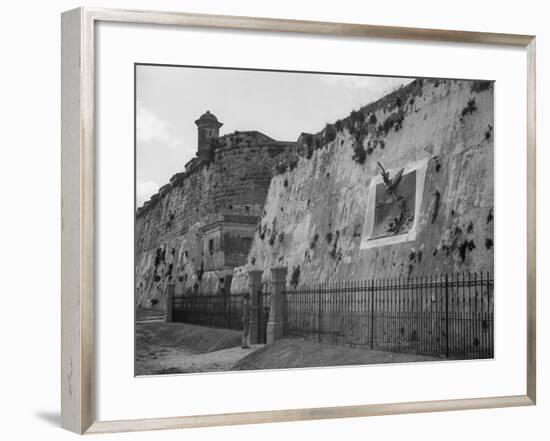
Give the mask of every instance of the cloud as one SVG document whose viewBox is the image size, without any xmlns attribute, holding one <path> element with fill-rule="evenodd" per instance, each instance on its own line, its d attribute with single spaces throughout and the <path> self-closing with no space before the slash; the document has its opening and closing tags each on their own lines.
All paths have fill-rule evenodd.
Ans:
<svg viewBox="0 0 550 441">
<path fill-rule="evenodd" d="M 182 150 L 184 147 L 184 143 L 182 138 L 173 134 L 170 130 L 169 124 L 159 118 L 151 111 L 139 102 L 138 101 L 136 109 L 136 131 L 137 143 L 157 143 L 162 144 L 174 150 Z"/>
<path fill-rule="evenodd" d="M 153 181 L 143 181 L 137 182 L 136 189 L 136 207 L 141 207 L 145 201 L 149 200 L 151 196 L 157 192 L 159 188 L 159 184 Z"/>
</svg>

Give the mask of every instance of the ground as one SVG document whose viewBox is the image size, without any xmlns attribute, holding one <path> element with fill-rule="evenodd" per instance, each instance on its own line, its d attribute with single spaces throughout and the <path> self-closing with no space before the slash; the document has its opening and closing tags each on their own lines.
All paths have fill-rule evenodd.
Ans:
<svg viewBox="0 0 550 441">
<path fill-rule="evenodd" d="M 270 345 L 254 345 L 249 349 L 241 349 L 241 332 L 232 330 L 210 328 L 180 323 L 157 322 L 137 322 L 136 327 L 136 375 L 150 375 L 223 371 L 332 366 L 357 365 L 438 360 L 434 358 L 409 354 L 402 354 L 359 348 L 331 345 L 296 339 L 281 339 Z"/>
<path fill-rule="evenodd" d="M 167 373 L 183 373 L 228 370 L 240 359 L 247 355 L 247 350 L 240 349 L 241 339 L 241 332 L 232 330 L 208 328 L 194 325 L 179 323 L 151 322 L 137 322 L 136 327 L 136 375 L 151 375 Z"/>
<path fill-rule="evenodd" d="M 306 340 L 292 339 L 281 339 L 270 345 L 267 345 L 243 358 L 233 366 L 232 370 L 271 369 L 334 366 L 380 364 L 440 360 L 439 358 L 403 353 L 395 353 L 383 351 L 371 350 L 367 348 L 356 348 L 318 343 Z"/>
<path fill-rule="evenodd" d="M 143 308 L 140 308 L 136 309 L 136 318 L 138 321 L 156 319 L 160 319 L 160 318 L 164 319 L 165 313 L 161 311 L 150 309 Z"/>
</svg>

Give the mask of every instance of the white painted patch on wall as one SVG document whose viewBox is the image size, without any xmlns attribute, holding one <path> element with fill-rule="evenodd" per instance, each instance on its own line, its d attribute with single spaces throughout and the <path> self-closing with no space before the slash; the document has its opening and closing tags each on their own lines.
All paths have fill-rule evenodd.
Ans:
<svg viewBox="0 0 550 441">
<path fill-rule="evenodd" d="M 395 235 L 378 238 L 373 237 L 375 224 L 376 190 L 376 186 L 382 182 L 382 176 L 379 174 L 371 178 L 367 203 L 367 206 L 360 247 L 361 251 L 362 250 L 416 240 L 420 217 L 420 210 L 422 203 L 427 166 L 430 158 L 428 157 L 419 161 L 409 163 L 404 167 L 403 176 L 411 172 L 416 171 L 415 205 L 413 225 L 408 231 Z M 398 171 L 398 167 L 389 171 L 392 177 Z"/>
<path fill-rule="evenodd" d="M 292 255 L 302 255 L 309 246 L 309 235 L 311 219 L 311 213 L 307 213 L 297 225 L 291 230 L 292 238 L 291 242 L 293 245 L 290 250 Z"/>
</svg>

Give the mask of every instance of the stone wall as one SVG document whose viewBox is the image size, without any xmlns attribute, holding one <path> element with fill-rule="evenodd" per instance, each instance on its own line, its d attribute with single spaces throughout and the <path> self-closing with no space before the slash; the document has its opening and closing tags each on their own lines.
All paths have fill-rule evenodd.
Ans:
<svg viewBox="0 0 550 441">
<path fill-rule="evenodd" d="M 170 238 L 177 237 L 187 233 L 191 226 L 200 221 L 204 221 L 211 211 L 212 186 L 213 174 L 209 167 L 196 167 L 193 171 L 176 175 L 171 179 L 170 183 L 161 188 L 159 192 L 152 197 L 151 201 L 139 210 L 136 217 L 137 253 L 140 254 L 161 245 Z"/>
<path fill-rule="evenodd" d="M 168 282 L 176 283 L 176 295 L 186 292 L 218 292 L 221 274 L 204 272 L 204 249 L 202 227 L 224 218 L 224 215 L 237 215 L 258 216 L 262 214 L 274 167 L 278 160 L 295 147 L 295 143 L 281 143 L 257 132 L 251 132 L 252 136 L 242 137 L 245 141 L 229 143 L 221 143 L 215 151 L 214 160 L 209 163 L 194 161 L 189 163 L 186 171 L 173 176 L 169 184 L 164 186 L 136 212 L 136 304 L 140 307 L 165 309 L 165 293 Z M 244 254 L 239 248 L 237 253 Z"/>
<path fill-rule="evenodd" d="M 415 80 L 414 82 L 352 114 L 347 118 L 329 125 L 321 133 L 300 137 L 300 157 L 280 169 L 281 173 L 272 179 L 260 226 L 255 236 L 246 266 L 235 269 L 232 291 L 242 290 L 247 284 L 246 270 L 253 267 L 264 270 L 264 279 L 275 264 L 289 267 L 287 283 L 314 283 L 339 280 L 360 280 L 373 278 L 404 277 L 456 271 L 493 271 L 493 83 L 449 80 Z M 377 161 L 388 170 L 397 170 L 419 162 L 426 163 L 414 240 L 398 241 L 390 245 L 366 247 L 365 234 L 370 182 L 381 173 Z"/>
<path fill-rule="evenodd" d="M 253 215 L 258 216 L 262 214 L 266 196 L 270 185 L 273 166 L 281 154 L 295 146 L 291 144 L 278 144 L 274 142 L 271 144 L 249 144 L 231 145 L 217 148 L 215 152 L 215 161 L 212 165 L 213 172 L 212 177 L 212 210 L 219 213 Z"/>
</svg>

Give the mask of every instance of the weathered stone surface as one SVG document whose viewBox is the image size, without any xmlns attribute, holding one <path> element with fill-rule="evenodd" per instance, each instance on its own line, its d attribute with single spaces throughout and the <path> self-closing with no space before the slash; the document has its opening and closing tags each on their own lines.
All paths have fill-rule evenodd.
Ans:
<svg viewBox="0 0 550 441">
<path fill-rule="evenodd" d="M 136 284 L 138 305 L 165 309 L 166 283 L 175 283 L 175 293 L 218 293 L 228 274 L 233 274 L 231 292 L 245 292 L 248 288 L 248 270 L 254 268 L 264 270 L 264 280 L 270 278 L 270 268 L 277 266 L 288 266 L 287 283 L 317 283 L 326 281 L 415 276 L 457 271 L 493 271 L 493 83 L 446 80 L 417 80 L 412 83 L 332 124 L 316 134 L 301 133 L 297 143 L 278 142 L 258 132 L 237 132 L 217 138 L 211 162 L 194 159 L 137 212 Z M 412 206 L 420 201 L 405 229 L 415 227 L 414 240 L 404 240 L 405 235 L 396 235 L 397 242 L 385 246 L 383 238 L 388 222 L 376 228 L 374 236 L 383 240 L 375 243 L 365 234 L 370 184 L 380 177 L 379 161 L 394 178 L 398 171 L 420 162 L 425 163 L 424 176 L 416 194 L 404 192 Z M 206 260 L 207 245 L 202 232 L 218 222 L 234 225 L 224 230 L 219 239 L 230 245 L 236 240 L 234 258 L 229 258 L 222 247 Z M 248 239 L 243 219 L 259 219 L 248 254 L 242 248 L 242 239 Z M 415 180 L 404 171 L 399 185 L 411 185 Z M 246 258 L 246 265 L 232 269 Z M 386 212 L 396 214 L 396 209 L 390 207 Z"/>
<path fill-rule="evenodd" d="M 232 291 L 242 290 L 247 284 L 246 269 L 252 267 L 264 270 L 264 279 L 269 277 L 269 268 L 283 264 L 289 268 L 287 282 L 297 278 L 299 283 L 314 283 L 338 280 L 360 280 L 372 278 L 403 277 L 458 271 L 493 271 L 493 83 L 444 80 L 417 80 L 411 84 L 329 126 L 317 135 L 302 135 L 299 140 L 301 156 L 294 165 L 272 179 L 262 218 L 245 267 L 235 269 Z M 365 249 L 361 248 L 367 206 L 370 180 L 380 174 L 378 160 L 389 170 L 398 170 L 408 164 L 427 159 L 427 165 L 421 204 L 418 214 L 418 231 L 415 240 Z"/>
<path fill-rule="evenodd" d="M 217 293 L 224 284 L 223 277 L 232 272 L 232 268 L 245 262 L 256 223 L 262 213 L 274 166 L 285 154 L 295 148 L 295 143 L 278 142 L 258 132 L 238 132 L 217 138 L 217 132 L 207 134 L 211 138 L 218 139 L 211 162 L 195 158 L 187 164 L 186 171 L 177 174 L 136 212 L 136 303 L 138 307 L 166 309 L 166 291 L 168 283 L 174 283 L 176 296 L 185 293 Z M 218 222 L 229 226 L 224 230 L 225 252 L 212 257 L 209 262 L 205 262 L 205 249 L 203 227 Z M 252 230 L 248 236 L 240 231 L 251 219 L 255 220 L 247 227 Z M 199 138 L 199 150 L 204 153 L 206 140 Z M 247 249 L 243 250 L 241 245 L 243 240 L 247 243 Z"/>
</svg>

